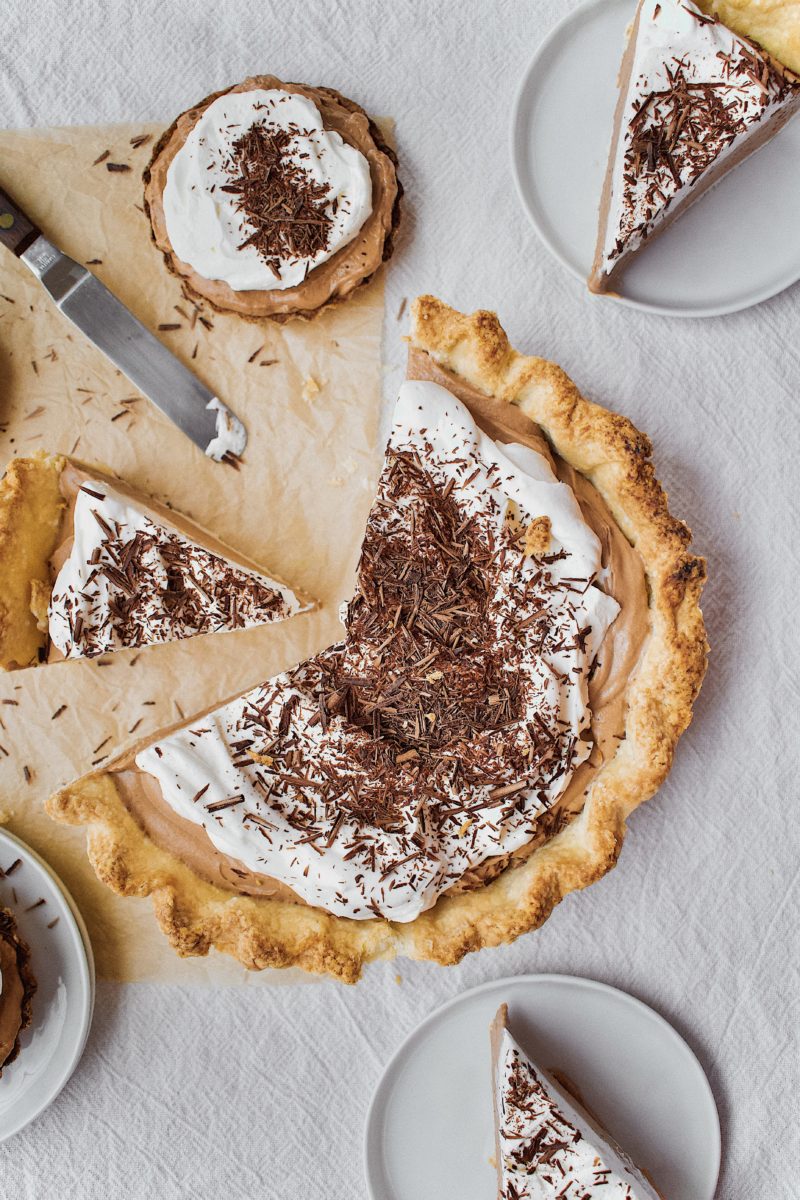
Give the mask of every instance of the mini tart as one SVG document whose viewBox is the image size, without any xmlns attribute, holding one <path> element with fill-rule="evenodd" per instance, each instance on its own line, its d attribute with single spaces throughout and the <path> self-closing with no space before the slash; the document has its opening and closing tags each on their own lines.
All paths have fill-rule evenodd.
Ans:
<svg viewBox="0 0 800 1200">
<path fill-rule="evenodd" d="M 0 970 L 2 974 L 2 988 L 0 992 L 0 1073 L 16 1059 L 20 1050 L 20 1036 L 31 1024 L 32 1000 L 38 986 L 30 964 L 30 950 L 18 935 L 15 919 L 11 911 L 0 907 Z"/>
<path fill-rule="evenodd" d="M 268 577 L 258 565 L 238 554 L 193 522 L 117 478 L 65 456 L 40 453 L 32 457 L 12 459 L 0 484 L 0 669 L 8 670 L 43 664 L 65 657 L 51 642 L 48 613 L 59 568 L 68 556 L 73 541 L 76 497 L 93 480 L 107 486 L 118 500 L 128 502 L 161 530 L 179 534 L 203 560 L 204 568 L 226 563 L 227 576 L 218 593 L 234 590 L 237 579 L 246 586 L 256 573 L 258 605 L 248 600 L 248 625 L 284 618 L 308 606 L 282 584 Z M 80 658 L 135 645 L 154 644 L 221 628 L 218 614 L 213 624 L 203 612 L 206 597 L 194 609 L 195 622 L 180 632 L 180 619 L 173 620 L 165 607 L 161 626 L 149 640 L 139 632 L 116 646 L 86 646 Z M 123 586 L 113 593 L 118 597 L 135 596 L 144 587 L 148 572 L 134 557 L 125 568 L 129 582 L 117 575 Z M 241 615 L 233 614 L 229 629 L 244 625 Z M 103 496 L 87 502 L 101 510 Z M 84 634 L 75 636 L 75 642 L 88 639 L 84 622 Z"/>
<path fill-rule="evenodd" d="M 296 966 L 355 982 L 365 962 L 399 954 L 454 965 L 469 951 L 506 942 L 541 925 L 564 895 L 595 882 L 617 863 L 629 814 L 656 791 L 668 773 L 678 738 L 688 725 L 705 670 L 707 647 L 699 600 L 705 577 L 705 561 L 688 553 L 688 527 L 671 516 L 650 460 L 651 444 L 628 420 L 584 399 L 562 370 L 550 362 L 516 353 L 493 313 L 461 314 L 428 295 L 413 304 L 410 367 L 412 378 L 446 378 L 504 427 L 545 436 L 556 455 L 597 489 L 619 531 L 640 557 L 646 584 L 647 633 L 635 667 L 629 674 L 617 746 L 597 770 L 581 809 L 547 831 L 520 860 L 514 859 L 467 890 L 454 889 L 413 920 L 402 924 L 384 919 L 355 920 L 291 901 L 291 897 L 235 894 L 202 878 L 175 854 L 151 841 L 125 806 L 112 769 L 93 772 L 50 797 L 47 811 L 58 821 L 88 827 L 88 855 L 100 879 L 121 895 L 152 895 L 157 920 L 179 955 L 204 955 L 212 948 L 231 954 L 249 968 Z"/>
<path fill-rule="evenodd" d="M 377 125 L 359 105 L 332 89 L 284 82 L 271 75 L 251 76 L 238 85 L 212 94 L 179 116 L 157 142 L 150 162 L 144 172 L 144 205 L 151 227 L 152 238 L 170 271 L 182 278 L 189 291 L 221 312 L 233 312 L 252 320 L 268 318 L 282 323 L 294 317 L 311 319 L 329 306 L 347 299 L 355 290 L 369 282 L 383 261 L 390 259 L 400 218 L 400 203 L 403 190 L 396 173 L 397 155 L 383 140 Z M 169 166 L 206 108 L 224 94 L 259 89 L 278 89 L 305 96 L 316 105 L 327 129 L 338 132 L 346 143 L 356 147 L 368 160 L 373 188 L 373 209 L 357 236 L 326 261 L 312 269 L 302 284 L 284 290 L 236 291 L 224 281 L 207 279 L 177 257 L 169 237 L 162 199 Z"/>
</svg>

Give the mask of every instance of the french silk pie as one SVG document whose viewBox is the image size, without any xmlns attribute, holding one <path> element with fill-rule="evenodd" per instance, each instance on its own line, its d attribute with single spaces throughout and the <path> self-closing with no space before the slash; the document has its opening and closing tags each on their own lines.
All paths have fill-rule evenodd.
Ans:
<svg viewBox="0 0 800 1200">
<path fill-rule="evenodd" d="M 507 1005 L 501 1005 L 491 1028 L 493 1103 L 495 1123 L 495 1158 L 498 1180 L 497 1200 L 662 1200 L 646 1176 L 557 1077 L 534 1063 L 514 1038 L 509 1028 Z"/>
<path fill-rule="evenodd" d="M 769 141 L 800 109 L 800 81 L 788 68 L 747 37 L 735 32 L 688 0 L 639 0 L 620 71 L 618 102 L 600 210 L 596 249 L 589 285 L 594 292 L 624 291 L 623 274 L 630 262 L 722 177 Z M 743 18 L 744 28 L 759 31 L 761 26 Z M 800 32 L 800 6 L 795 6 L 796 33 Z M 726 13 L 738 6 L 724 3 L 718 7 Z M 773 4 L 761 8 L 790 7 Z"/>
<path fill-rule="evenodd" d="M 706 643 L 698 601 L 705 577 L 704 561 L 688 554 L 689 530 L 672 517 L 650 461 L 650 442 L 625 419 L 587 401 L 558 366 L 513 351 L 493 313 L 460 314 L 431 296 L 414 302 L 407 382 L 402 386 L 340 640 L 296 667 L 149 740 L 50 797 L 51 816 L 88 829 L 88 853 L 100 878 L 123 895 L 151 895 L 159 923 L 180 955 L 227 951 L 251 968 L 294 965 L 355 981 L 365 961 L 400 954 L 454 964 L 469 950 L 499 944 L 541 924 L 562 897 L 597 880 L 617 862 L 629 813 L 664 781 L 705 671 Z"/>
<path fill-rule="evenodd" d="M 11 669 L 177 640 L 198 634 L 232 630 L 284 619 L 309 606 L 284 585 L 266 575 L 255 563 L 239 555 L 196 524 L 118 479 L 63 455 L 12 459 L 0 484 L 0 667 Z"/>
<path fill-rule="evenodd" d="M 331 89 L 283 82 L 273 76 L 255 76 L 232 88 L 210 96 L 179 116 L 158 142 L 145 173 L 145 205 L 155 242 L 170 269 L 181 277 L 190 290 L 219 309 L 252 318 L 312 317 L 333 302 L 344 300 L 369 280 L 392 252 L 402 190 L 397 177 L 396 158 L 373 121 L 358 105 Z"/>
<path fill-rule="evenodd" d="M 0 907 L 0 1075 L 17 1057 L 20 1051 L 20 1036 L 31 1023 L 32 1003 L 37 984 L 31 967 L 29 948 L 19 936 L 13 913 L 8 908 Z"/>
</svg>

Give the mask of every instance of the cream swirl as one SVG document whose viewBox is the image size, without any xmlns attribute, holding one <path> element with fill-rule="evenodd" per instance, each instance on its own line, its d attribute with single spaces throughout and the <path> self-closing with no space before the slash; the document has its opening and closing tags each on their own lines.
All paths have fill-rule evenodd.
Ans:
<svg viewBox="0 0 800 1200">
<path fill-rule="evenodd" d="M 137 753 L 136 766 L 156 778 L 165 802 L 180 816 L 203 827 L 215 848 L 250 870 L 285 883 L 306 902 L 347 917 L 412 920 L 470 868 L 526 845 L 537 819 L 555 804 L 592 744 L 586 681 L 602 641 L 620 606 L 597 585 L 602 552 L 569 487 L 557 480 L 544 457 L 521 445 L 499 445 L 479 430 L 463 405 L 437 383 L 409 382 L 401 388 L 385 462 L 362 548 L 356 595 L 345 610 L 343 642 Z"/>
<path fill-rule="evenodd" d="M 355 238 L 372 210 L 372 185 L 368 159 L 334 131 L 325 129 L 320 112 L 311 100 L 298 94 L 276 89 L 258 89 L 225 93 L 206 108 L 170 164 L 163 194 L 164 217 L 171 245 L 178 257 L 207 279 L 223 281 L 236 290 L 283 290 L 301 284 L 310 270 L 324 262 Z M 321 207 L 328 230 L 325 244 L 310 255 L 273 255 L 267 260 L 251 239 L 257 230 L 236 201 L 236 143 L 253 128 L 263 128 L 269 134 L 279 131 L 290 136 L 282 157 L 325 197 Z"/>
</svg>

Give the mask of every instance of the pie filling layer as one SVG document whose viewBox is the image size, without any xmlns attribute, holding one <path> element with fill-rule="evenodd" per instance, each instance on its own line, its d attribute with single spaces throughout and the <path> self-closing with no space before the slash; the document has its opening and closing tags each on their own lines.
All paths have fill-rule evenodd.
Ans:
<svg viewBox="0 0 800 1200">
<path fill-rule="evenodd" d="M 8 910 L 0 909 L 0 1072 L 5 1064 L 14 1054 L 20 1032 L 27 1020 L 26 1005 L 29 1001 L 30 984 L 24 979 L 20 968 L 15 926 Z"/>
<path fill-rule="evenodd" d="M 620 71 L 620 92 L 611 151 L 600 214 L 599 236 L 591 283 L 596 288 L 621 267 L 656 231 L 666 227 L 691 203 L 732 168 L 767 141 L 800 107 L 800 89 L 793 77 L 751 43 L 700 11 L 690 0 L 641 0 Z"/>
<path fill-rule="evenodd" d="M 606 1135 L 588 1113 L 557 1081 L 530 1060 L 507 1029 L 502 1008 L 492 1032 L 494 1067 L 494 1100 L 499 1200 L 557 1200 L 574 1196 L 575 1200 L 659 1200 L 658 1194 L 628 1156 Z"/>
<path fill-rule="evenodd" d="M 538 429 L 516 410 L 498 419 L 507 407 L 454 382 L 424 355 L 412 359 L 411 374 L 434 374 L 449 387 L 420 379 L 403 385 L 359 564 L 355 596 L 344 611 L 342 641 L 283 675 L 133 753 L 115 768 L 121 797 L 153 841 L 169 849 L 205 878 L 240 893 L 297 899 L 344 917 L 411 921 L 449 889 L 476 886 L 544 840 L 581 809 L 594 772 L 616 749 L 624 724 L 625 690 L 649 626 L 642 566 L 591 485 L 552 457 Z"/>
<path fill-rule="evenodd" d="M 248 560 L 231 558 L 231 551 L 212 537 L 203 546 L 191 538 L 192 525 L 162 506 L 144 508 L 131 489 L 68 463 L 60 475 L 60 490 L 66 502 L 58 547 L 50 563 L 55 576 L 46 617 L 51 641 L 50 660 L 94 656 L 119 649 L 166 642 L 205 633 L 244 628 L 286 618 L 301 610 L 302 605 L 288 588 L 258 572 Z"/>
</svg>

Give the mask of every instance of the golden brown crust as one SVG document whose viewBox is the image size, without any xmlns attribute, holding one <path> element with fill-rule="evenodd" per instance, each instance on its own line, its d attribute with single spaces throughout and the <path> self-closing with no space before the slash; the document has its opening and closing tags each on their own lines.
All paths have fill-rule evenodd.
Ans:
<svg viewBox="0 0 800 1200">
<path fill-rule="evenodd" d="M 31 1024 L 33 998 L 37 989 L 37 982 L 31 966 L 29 946 L 19 937 L 13 913 L 8 909 L 0 907 L 0 937 L 15 949 L 17 968 L 22 983 L 23 991 L 21 1006 L 21 1021 L 17 1036 L 12 1050 L 0 1064 L 0 1078 L 4 1068 L 10 1065 L 18 1056 L 20 1049 L 20 1036 Z"/>
<path fill-rule="evenodd" d="M 170 854 L 153 846 L 130 817 L 109 773 L 90 774 L 52 797 L 47 808 L 56 819 L 89 827 L 89 855 L 100 878 L 123 895 L 152 895 L 159 923 L 179 955 L 206 954 L 211 946 L 232 954 L 250 968 L 294 965 L 354 982 L 365 962 L 402 954 L 453 965 L 469 951 L 506 942 L 542 924 L 562 897 L 599 879 L 617 862 L 629 813 L 660 786 L 669 770 L 678 738 L 688 724 L 705 669 L 707 648 L 699 598 L 705 578 L 705 563 L 687 552 L 690 536 L 687 526 L 672 517 L 650 461 L 651 443 L 626 419 L 584 399 L 563 371 L 542 359 L 524 357 L 512 349 L 495 315 L 485 311 L 466 316 L 426 295 L 413 303 L 411 343 L 473 386 L 519 408 L 542 427 L 558 454 L 591 480 L 643 560 L 650 594 L 651 630 L 630 689 L 624 737 L 614 758 L 600 767 L 581 815 L 523 862 L 506 870 L 481 889 L 441 897 L 434 907 L 409 924 L 337 918 L 305 906 L 232 895 L 202 881 Z"/>
<path fill-rule="evenodd" d="M 162 189 L 155 178 L 156 166 L 165 154 L 174 155 L 180 127 L 188 119 L 193 125 L 210 104 L 230 91 L 252 87 L 296 89 L 316 100 L 327 126 L 336 109 L 361 116 L 366 123 L 369 139 L 379 157 L 391 166 L 395 191 L 382 248 L 381 262 L 387 261 L 392 255 L 400 219 L 403 188 L 397 175 L 397 157 L 393 149 L 387 145 L 377 125 L 362 107 L 333 89 L 283 82 L 272 75 L 248 77 L 242 84 L 213 93 L 178 116 L 157 142 L 143 175 L 145 212 L 150 223 L 152 241 L 161 253 L 167 268 L 182 280 L 188 292 L 220 312 L 232 311 L 247 320 L 258 321 L 268 319 L 281 323 L 294 319 L 310 320 L 332 306 L 342 303 L 374 278 L 377 267 L 371 267 L 355 285 L 342 294 L 333 291 L 323 302 L 309 307 L 302 300 L 303 285 L 291 291 L 298 294 L 296 307 L 286 312 L 270 311 L 272 293 L 264 293 L 267 298 L 261 311 L 252 301 L 259 293 L 241 293 L 215 280 L 210 286 L 174 253 L 163 221 L 159 215 Z M 331 259 L 356 253 L 357 238 Z"/>
<path fill-rule="evenodd" d="M 794 72 L 800 73 L 800 0 L 698 0 L 699 7 L 709 15 L 713 15 L 737 33 L 756 42 L 781 63 Z"/>
<path fill-rule="evenodd" d="M 12 460 L 0 484 L 0 669 L 11 669 L 37 664 L 47 643 L 47 626 L 42 621 L 42 601 L 49 599 L 49 561 L 57 544 L 64 502 L 59 489 L 59 481 L 65 461 L 60 455 L 48 456 L 42 452 L 32 457 Z"/>
</svg>

